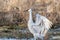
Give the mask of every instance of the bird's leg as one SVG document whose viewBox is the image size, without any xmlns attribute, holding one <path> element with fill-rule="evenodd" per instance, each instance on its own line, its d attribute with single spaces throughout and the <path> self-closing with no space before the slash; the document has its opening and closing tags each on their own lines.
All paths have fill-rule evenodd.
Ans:
<svg viewBox="0 0 60 40">
<path fill-rule="evenodd" d="M 40 38 L 43 40 L 44 40 L 44 37 Z"/>
<path fill-rule="evenodd" d="M 38 39 L 35 37 L 34 37 L 34 40 Z"/>
<path fill-rule="evenodd" d="M 34 34 L 34 40 L 38 39 L 37 38 Z"/>
</svg>

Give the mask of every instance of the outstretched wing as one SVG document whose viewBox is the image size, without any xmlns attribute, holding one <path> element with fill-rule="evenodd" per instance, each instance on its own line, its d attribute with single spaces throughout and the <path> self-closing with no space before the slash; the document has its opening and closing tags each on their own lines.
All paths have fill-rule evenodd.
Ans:
<svg viewBox="0 0 60 40">
<path fill-rule="evenodd" d="M 51 27 L 52 26 L 52 22 L 45 17 L 43 16 L 41 17 L 44 23 L 42 31 L 41 31 L 43 36 L 45 36 L 48 31 Z"/>
<path fill-rule="evenodd" d="M 35 23 L 32 28 L 37 32 L 37 33 L 42 32 L 44 23 L 42 17 L 41 19 L 42 16 L 38 14 L 36 14 L 36 18 Z"/>
<path fill-rule="evenodd" d="M 38 14 L 36 16 L 36 22 L 35 23 L 37 27 L 36 29 L 41 29 L 39 31 L 42 36 L 45 36 L 48 31 L 51 27 L 52 26 L 52 22 L 45 17 Z"/>
<path fill-rule="evenodd" d="M 42 20 L 43 18 L 45 28 L 47 29 L 51 28 L 52 24 L 52 22 L 45 17 L 43 15 L 43 17 Z"/>
<path fill-rule="evenodd" d="M 37 14 L 36 13 L 36 17 L 35 24 L 38 25 L 40 24 L 42 20 L 41 19 L 41 15 Z"/>
</svg>

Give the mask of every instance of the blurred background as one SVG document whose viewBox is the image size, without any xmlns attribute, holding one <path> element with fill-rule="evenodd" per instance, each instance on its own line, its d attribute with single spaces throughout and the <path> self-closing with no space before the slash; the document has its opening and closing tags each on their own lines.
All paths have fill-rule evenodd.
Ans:
<svg viewBox="0 0 60 40">
<path fill-rule="evenodd" d="M 27 24 L 29 17 L 28 19 L 29 15 L 29 12 L 27 10 L 31 8 L 33 9 L 33 16 L 33 20 L 35 20 L 35 16 L 34 16 L 36 13 L 40 13 L 39 14 L 44 16 L 48 18 L 52 23 L 53 21 L 53 26 L 51 28 L 48 32 L 48 38 L 52 40 L 56 40 L 54 39 L 59 40 L 60 38 L 60 0 L 0 0 L 0 38 L 15 38 L 20 39 L 25 38 L 30 39 L 28 38 L 33 38 L 32 34 L 30 33 L 28 29 Z"/>
</svg>

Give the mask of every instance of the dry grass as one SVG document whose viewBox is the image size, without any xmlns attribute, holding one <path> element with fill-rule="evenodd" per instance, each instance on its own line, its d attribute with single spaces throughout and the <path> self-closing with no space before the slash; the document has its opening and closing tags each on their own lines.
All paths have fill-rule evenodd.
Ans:
<svg viewBox="0 0 60 40">
<path fill-rule="evenodd" d="M 8 37 L 6 38 L 10 37 L 17 38 L 29 37 L 27 38 L 32 37 L 32 35 L 28 33 L 26 34 L 21 34 L 23 33 L 19 32 L 20 28 L 22 31 L 22 29 L 26 29 L 27 28 L 27 24 L 29 15 L 27 10 L 31 8 L 33 8 L 33 19 L 35 19 L 35 14 L 38 13 L 41 15 L 46 16 L 49 20 L 53 22 L 54 26 L 59 26 L 60 24 L 60 8 L 59 4 L 60 6 L 60 1 L 58 0 L 59 1 L 54 0 L 56 1 L 52 0 L 54 1 L 50 0 L 7 0 L 3 1 L 5 0 L 0 0 L 0 5 L 1 3 L 0 8 L 0 27 L 1 25 L 0 30 L 0 37 Z M 18 4 L 18 5 L 17 6 L 17 4 Z"/>
</svg>

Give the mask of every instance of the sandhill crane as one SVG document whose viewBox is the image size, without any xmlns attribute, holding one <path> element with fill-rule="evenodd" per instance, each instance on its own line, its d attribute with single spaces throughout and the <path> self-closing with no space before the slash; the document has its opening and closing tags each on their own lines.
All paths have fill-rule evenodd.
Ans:
<svg viewBox="0 0 60 40">
<path fill-rule="evenodd" d="M 36 40 L 38 38 L 42 39 L 43 40 L 44 40 L 44 38 L 47 32 L 51 27 L 52 26 L 52 22 L 50 21 L 45 17 L 41 15 L 37 14 L 36 13 L 36 18 L 35 22 L 33 22 L 32 15 L 32 9 L 27 10 L 29 11 L 29 15 L 28 26 L 29 31 L 33 34 L 34 38 L 34 40 Z"/>
</svg>

